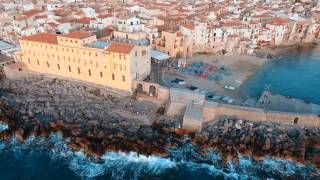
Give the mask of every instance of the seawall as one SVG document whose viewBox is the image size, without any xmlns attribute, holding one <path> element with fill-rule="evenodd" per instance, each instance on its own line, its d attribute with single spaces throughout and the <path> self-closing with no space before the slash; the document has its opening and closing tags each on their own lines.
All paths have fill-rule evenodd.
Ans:
<svg viewBox="0 0 320 180">
<path fill-rule="evenodd" d="M 170 98 L 167 110 L 167 115 L 172 117 L 177 116 L 183 115 L 183 128 L 188 127 L 184 129 L 194 131 L 201 130 L 201 124 L 225 118 L 233 118 L 247 120 L 255 122 L 270 122 L 279 123 L 287 125 L 296 125 L 301 127 L 320 128 L 320 115 L 317 114 L 297 113 L 274 111 L 267 110 L 260 108 L 256 108 L 241 106 L 219 103 L 211 101 L 205 100 L 204 95 L 196 92 L 191 93 L 183 90 L 172 88 L 170 90 L 170 94 L 175 94 L 174 97 L 180 97 L 178 98 Z M 202 108 L 202 116 L 201 114 L 202 119 L 195 119 L 192 115 L 200 112 L 191 108 L 187 108 L 188 106 L 192 106 L 193 103 Z M 199 124 L 194 125 L 195 121 Z M 180 96 L 176 96 L 178 94 Z"/>
</svg>

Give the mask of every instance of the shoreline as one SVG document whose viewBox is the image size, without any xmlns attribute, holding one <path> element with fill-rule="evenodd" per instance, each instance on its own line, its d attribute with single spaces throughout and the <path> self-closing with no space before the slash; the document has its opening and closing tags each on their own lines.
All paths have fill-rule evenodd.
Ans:
<svg viewBox="0 0 320 180">
<path fill-rule="evenodd" d="M 184 144 L 189 141 L 198 149 L 199 156 L 206 156 L 206 151 L 213 148 L 222 156 L 224 167 L 229 160 L 236 164 L 239 160 L 239 156 L 247 156 L 256 161 L 260 161 L 268 157 L 275 159 L 288 160 L 306 166 L 311 165 L 319 169 L 318 158 L 317 153 L 310 157 L 306 157 L 300 153 L 306 153 L 301 149 L 296 149 L 296 144 L 292 140 L 297 139 L 301 133 L 309 133 L 308 136 L 313 137 L 310 139 L 300 138 L 299 143 L 306 141 L 304 144 L 306 149 L 311 147 L 320 151 L 320 139 L 314 139 L 315 135 L 319 133 L 319 130 L 307 129 L 307 131 L 296 129 L 289 126 L 277 125 L 273 123 L 255 123 L 247 121 L 227 119 L 221 120 L 216 124 L 212 125 L 207 125 L 202 133 L 187 133 L 174 128 L 167 124 L 152 124 L 152 131 L 159 135 L 158 139 L 154 137 L 146 140 L 142 137 L 137 139 L 132 139 L 129 134 L 117 133 L 113 135 L 108 135 L 113 144 L 101 149 L 97 143 L 101 143 L 99 136 L 95 135 L 92 137 L 83 137 L 74 134 L 78 127 L 74 124 L 68 124 L 62 121 L 58 121 L 50 122 L 48 126 L 33 120 L 32 124 L 34 125 L 33 129 L 25 128 L 25 124 L 20 124 L 21 127 L 8 119 L 4 120 L 1 118 L 2 123 L 8 124 L 9 128 L 0 132 L 0 139 L 4 141 L 8 141 L 15 138 L 22 143 L 31 136 L 45 138 L 49 138 L 52 134 L 61 133 L 66 144 L 70 148 L 75 152 L 83 151 L 86 156 L 98 158 L 109 152 L 121 152 L 127 154 L 133 152 L 146 156 L 156 156 L 166 158 L 170 155 L 167 149 L 174 150 L 178 149 Z M 277 140 L 270 137 L 270 133 L 279 133 L 285 135 L 283 143 L 287 143 L 285 151 L 274 149 L 274 144 Z M 247 132 L 249 136 L 239 136 L 238 130 Z M 262 129 L 266 135 L 262 135 Z"/>
<path fill-rule="evenodd" d="M 176 128 L 174 120 L 158 114 L 151 119 L 154 123 L 148 124 L 139 122 L 120 115 L 110 114 L 99 121 L 98 114 L 86 115 L 80 115 L 87 117 L 82 119 L 75 118 L 74 120 L 70 119 L 64 114 L 59 115 L 58 117 L 50 120 L 39 119 L 36 113 L 45 115 L 49 107 L 60 108 L 57 106 L 63 106 L 60 101 L 50 101 L 50 106 L 45 106 L 40 109 L 36 107 L 30 107 L 26 112 L 20 108 L 25 105 L 26 101 L 21 100 L 27 97 L 35 100 L 32 104 L 43 104 L 47 101 L 44 97 L 49 96 L 45 92 L 53 87 L 62 86 L 59 82 L 53 81 L 42 81 L 35 86 L 29 83 L 30 89 L 24 89 L 18 86 L 23 86 L 23 83 L 13 81 L 1 85 L 11 99 L 1 98 L 0 103 L 1 113 L 0 120 L 3 124 L 7 124 L 9 127 L 0 133 L 0 139 L 6 141 L 15 138 L 22 142 L 32 135 L 47 138 L 53 133 L 60 132 L 70 148 L 76 151 L 83 150 L 89 156 L 101 156 L 107 152 L 134 152 L 148 156 L 153 155 L 167 158 L 170 154 L 169 149 L 176 149 L 182 146 L 187 142 L 190 142 L 199 149 L 198 153 L 202 156 L 206 156 L 205 150 L 212 148 L 216 149 L 221 155 L 225 164 L 229 160 L 237 163 L 240 154 L 247 155 L 258 161 L 263 159 L 268 156 L 277 158 L 290 160 L 319 168 L 320 166 L 319 162 L 320 143 L 319 130 L 315 129 L 304 129 L 293 126 L 287 126 L 265 122 L 257 123 L 235 119 L 222 119 L 216 123 L 209 123 L 204 125 L 203 131 L 196 133 L 189 133 Z M 71 117 L 75 116 L 81 110 L 78 108 L 74 109 L 70 105 L 64 107 L 63 111 Z M 63 93 L 59 95 L 60 99 L 65 99 L 70 96 L 70 92 L 61 92 L 58 90 L 52 94 L 53 96 L 56 92 Z M 96 106 L 87 106 L 89 111 Z M 29 92 L 38 91 L 35 95 Z M 12 87 L 7 90 L 6 87 Z M 311 148 L 316 151 L 310 151 Z"/>
<path fill-rule="evenodd" d="M 183 68 L 180 67 L 178 70 L 174 69 L 167 71 L 162 75 L 162 80 L 166 86 L 172 87 L 183 88 L 187 85 L 191 85 L 199 88 L 199 91 L 203 91 L 207 93 L 213 93 L 219 96 L 232 98 L 234 100 L 234 104 L 240 105 L 247 104 L 248 101 L 252 106 L 254 102 L 258 100 L 252 97 L 243 91 L 243 88 L 249 80 L 257 74 L 263 67 L 263 66 L 271 61 L 281 58 L 287 54 L 292 50 L 297 50 L 301 51 L 306 50 L 312 48 L 319 48 L 319 45 L 307 44 L 298 45 L 275 47 L 268 47 L 261 50 L 257 50 L 257 54 L 262 53 L 265 57 L 260 57 L 256 54 L 254 55 L 228 54 L 224 55 L 216 54 L 198 54 L 186 60 L 187 66 L 188 67 L 195 62 L 202 62 L 216 69 L 223 67 L 230 68 L 232 75 L 228 76 L 224 75 L 222 80 L 216 81 L 210 80 L 205 77 L 199 77 L 194 75 L 190 75 L 182 72 Z M 176 78 L 183 79 L 186 83 L 186 85 L 182 85 L 171 83 L 170 81 Z M 236 88 L 235 90 L 231 90 L 225 89 L 225 85 L 230 85 Z M 175 60 L 174 63 L 179 62 L 179 60 Z"/>
<path fill-rule="evenodd" d="M 204 90 L 206 92 L 213 92 L 219 95 L 228 96 L 232 98 L 238 102 L 237 104 L 241 104 L 245 100 L 240 93 L 239 88 L 245 81 L 258 71 L 263 64 L 269 60 L 266 58 L 261 58 L 256 56 L 250 55 L 245 55 L 229 54 L 225 55 L 209 54 L 200 54 L 188 59 L 187 63 L 190 64 L 194 62 L 200 62 L 207 63 L 208 65 L 217 69 L 224 67 L 230 69 L 232 75 L 223 75 L 223 79 L 219 81 L 214 81 L 184 74 L 179 71 L 174 70 L 174 74 L 166 72 L 168 73 L 164 74 L 168 77 L 162 79 L 169 79 L 182 78 L 188 84 L 198 87 L 200 91 Z M 236 87 L 236 90 L 232 91 L 227 89 L 225 89 L 225 85 L 230 85 Z"/>
<path fill-rule="evenodd" d="M 257 100 L 256 97 L 252 97 L 244 92 L 243 93 L 243 89 L 246 84 L 251 78 L 255 76 L 257 72 L 261 70 L 265 64 L 271 62 L 269 61 L 281 60 L 282 58 L 290 53 L 290 51 L 295 50 L 295 51 L 299 50 L 300 51 L 304 51 L 312 49 L 315 49 L 320 50 L 320 45 L 315 45 L 311 43 L 306 43 L 308 44 L 302 44 L 286 46 L 273 47 L 265 48 L 263 51 L 268 54 L 270 54 L 276 58 L 269 59 L 262 64 L 256 71 L 255 73 L 251 74 L 251 76 L 243 82 L 239 88 L 241 91 L 241 95 L 247 98 L 248 99 L 253 99 Z"/>
</svg>

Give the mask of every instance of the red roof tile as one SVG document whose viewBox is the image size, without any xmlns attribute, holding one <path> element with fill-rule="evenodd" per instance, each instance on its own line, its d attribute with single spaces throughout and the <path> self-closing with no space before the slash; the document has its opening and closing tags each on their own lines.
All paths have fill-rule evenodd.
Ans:
<svg viewBox="0 0 320 180">
<path fill-rule="evenodd" d="M 131 52 L 134 47 L 135 46 L 131 44 L 123 43 L 113 42 L 106 50 L 106 51 L 120 53 L 129 54 Z"/>
<path fill-rule="evenodd" d="M 40 33 L 41 34 L 37 34 L 21 38 L 21 40 L 24 40 L 38 42 L 52 44 L 58 44 L 57 37 L 59 35 L 54 34 L 50 34 Z"/>
<path fill-rule="evenodd" d="M 290 20 L 281 18 L 275 18 L 277 19 L 272 19 L 274 20 L 270 23 L 277 26 L 281 26 L 289 24 Z"/>
<path fill-rule="evenodd" d="M 190 30 L 194 30 L 195 29 L 195 25 L 191 23 L 186 24 L 182 25 L 184 27 Z"/>
<path fill-rule="evenodd" d="M 91 36 L 91 33 L 89 32 L 78 31 L 76 32 L 72 32 L 68 34 L 64 35 L 64 37 L 76 39 L 83 39 Z"/>
<path fill-rule="evenodd" d="M 23 15 L 27 18 L 29 18 L 39 13 L 41 13 L 45 11 L 37 10 L 32 10 L 30 11 L 24 12 Z"/>
<path fill-rule="evenodd" d="M 104 15 L 101 15 L 97 16 L 98 18 L 103 19 L 107 18 L 112 17 L 112 14 L 108 14 Z"/>
</svg>

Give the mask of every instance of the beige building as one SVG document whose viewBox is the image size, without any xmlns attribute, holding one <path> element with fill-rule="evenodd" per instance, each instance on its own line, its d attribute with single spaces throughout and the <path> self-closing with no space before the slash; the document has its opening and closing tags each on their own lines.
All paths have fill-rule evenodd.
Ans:
<svg viewBox="0 0 320 180">
<path fill-rule="evenodd" d="M 96 36 L 86 32 L 74 32 L 66 35 L 46 34 L 38 34 L 20 39 L 20 44 L 23 51 L 17 55 L 17 58 L 27 65 L 30 70 L 41 73 L 46 73 L 64 77 L 76 79 L 127 91 L 132 92 L 132 85 L 134 80 L 144 80 L 150 73 L 151 67 L 150 58 L 149 45 L 141 45 L 108 41 L 110 42 L 97 41 Z"/>
<path fill-rule="evenodd" d="M 181 31 L 172 31 L 174 32 L 168 31 L 162 31 L 161 36 L 162 37 L 156 38 L 155 46 L 157 50 L 164 52 L 170 55 L 170 56 L 179 58 L 182 57 L 191 57 L 192 55 L 192 43 L 190 38 L 183 35 Z"/>
</svg>

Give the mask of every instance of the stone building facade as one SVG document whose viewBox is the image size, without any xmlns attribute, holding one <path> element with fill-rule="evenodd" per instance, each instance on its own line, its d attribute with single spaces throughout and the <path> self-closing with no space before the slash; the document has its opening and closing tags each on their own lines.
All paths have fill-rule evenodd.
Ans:
<svg viewBox="0 0 320 180">
<path fill-rule="evenodd" d="M 79 80 L 127 91 L 132 92 L 132 82 L 135 80 L 143 80 L 150 74 L 151 68 L 149 45 L 138 45 L 121 42 L 105 42 L 97 41 L 96 36 L 86 32 L 74 32 L 66 35 L 46 34 L 38 34 L 20 39 L 20 43 L 22 51 L 17 54 L 17 59 L 26 64 L 29 70 L 41 73 L 46 73 L 67 78 L 73 78 Z"/>
</svg>

